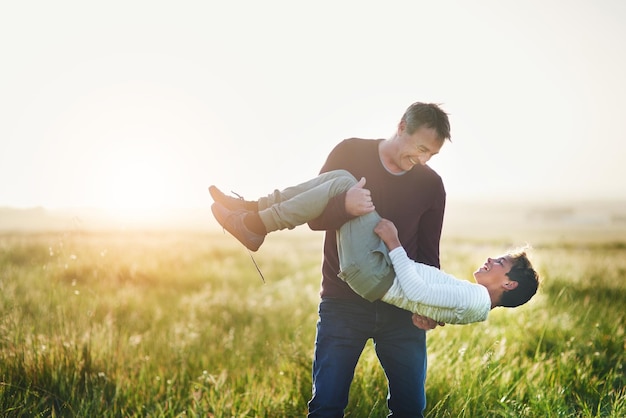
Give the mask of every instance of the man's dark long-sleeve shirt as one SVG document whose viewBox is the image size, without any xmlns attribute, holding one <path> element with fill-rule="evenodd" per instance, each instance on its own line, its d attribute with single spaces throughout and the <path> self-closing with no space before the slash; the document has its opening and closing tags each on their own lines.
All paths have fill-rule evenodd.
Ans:
<svg viewBox="0 0 626 418">
<path fill-rule="evenodd" d="M 373 202 L 380 216 L 393 221 L 398 230 L 400 241 L 411 259 L 439 268 L 439 245 L 445 207 L 446 195 L 441 177 L 428 166 L 417 165 L 411 170 L 399 175 L 391 173 L 385 169 L 379 157 L 378 146 L 382 140 L 371 140 L 352 138 L 343 141 L 336 146 L 330 154 L 320 172 L 325 172 L 337 169 L 347 170 L 358 180 L 362 177 L 366 178 L 365 188 L 370 190 Z M 347 284 L 337 277 L 339 270 L 339 262 L 337 252 L 336 231 L 342 224 L 351 219 L 345 210 L 345 192 L 332 198 L 322 216 L 308 223 L 313 230 L 326 230 L 322 271 L 321 297 L 351 299 L 360 298 Z"/>
</svg>

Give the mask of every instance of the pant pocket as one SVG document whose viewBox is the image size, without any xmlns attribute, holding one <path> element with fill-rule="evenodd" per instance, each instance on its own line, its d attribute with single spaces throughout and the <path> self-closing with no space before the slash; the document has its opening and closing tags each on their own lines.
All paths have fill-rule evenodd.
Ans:
<svg viewBox="0 0 626 418">
<path fill-rule="evenodd" d="M 370 301 L 378 300 L 384 295 L 391 286 L 395 275 L 388 261 L 387 252 L 377 250 L 372 251 L 358 263 L 353 263 L 344 267 L 338 276 L 350 286 L 354 291 L 362 297 Z"/>
</svg>

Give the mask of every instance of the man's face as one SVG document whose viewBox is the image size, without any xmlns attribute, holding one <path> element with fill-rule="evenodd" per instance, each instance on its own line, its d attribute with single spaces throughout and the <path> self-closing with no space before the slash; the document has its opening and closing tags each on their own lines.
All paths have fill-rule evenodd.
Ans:
<svg viewBox="0 0 626 418">
<path fill-rule="evenodd" d="M 424 165 L 429 161 L 431 157 L 437 154 L 443 146 L 443 141 L 439 138 L 435 129 L 422 126 L 415 131 L 412 135 L 407 134 L 405 122 L 401 122 L 398 128 L 399 148 L 396 163 L 402 170 L 406 171 L 410 170 L 416 165 Z"/>
</svg>

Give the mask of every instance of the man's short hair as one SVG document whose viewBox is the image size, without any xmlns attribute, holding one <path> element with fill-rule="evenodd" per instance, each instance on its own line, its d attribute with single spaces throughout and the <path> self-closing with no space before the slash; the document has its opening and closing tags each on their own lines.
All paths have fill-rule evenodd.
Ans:
<svg viewBox="0 0 626 418">
<path fill-rule="evenodd" d="M 434 129 L 437 133 L 441 141 L 450 140 L 450 125 L 447 113 L 442 110 L 437 104 L 429 103 L 417 102 L 410 105 L 405 112 L 401 120 L 406 123 L 406 130 L 409 135 L 411 135 L 418 129 L 423 126 Z"/>
</svg>

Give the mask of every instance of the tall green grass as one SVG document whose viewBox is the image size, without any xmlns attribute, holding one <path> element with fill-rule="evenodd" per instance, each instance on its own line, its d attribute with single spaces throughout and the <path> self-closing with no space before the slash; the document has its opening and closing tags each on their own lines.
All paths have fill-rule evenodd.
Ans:
<svg viewBox="0 0 626 418">
<path fill-rule="evenodd" d="M 274 234 L 254 256 L 265 278 L 264 285 L 247 251 L 224 233 L 124 232 L 78 232 L 39 234 L 7 234 L 0 236 L 0 410 L 6 416 L 141 416 L 288 417 L 304 416 L 311 389 L 310 370 L 317 313 L 321 234 L 293 232 Z M 626 242 L 543 241 L 530 253 L 543 281 L 539 295 L 523 308 L 494 310 L 487 322 L 464 326 L 444 326 L 428 332 L 429 362 L 427 385 L 428 417 L 626 417 L 626 381 L 624 374 L 626 295 Z M 379 417 L 387 415 L 385 377 L 369 344 L 357 367 L 346 417 Z M 442 242 L 442 265 L 446 271 L 466 278 L 487 257 L 507 250 L 508 241 L 452 239 Z"/>
</svg>

